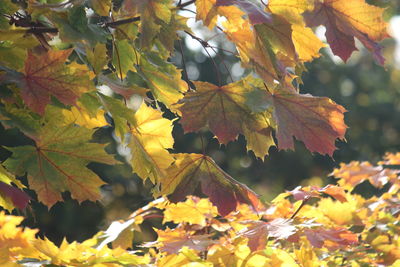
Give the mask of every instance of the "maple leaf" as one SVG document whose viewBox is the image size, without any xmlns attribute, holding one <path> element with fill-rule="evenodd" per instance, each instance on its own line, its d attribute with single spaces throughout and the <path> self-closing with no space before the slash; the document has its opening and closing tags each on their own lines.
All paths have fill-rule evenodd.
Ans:
<svg viewBox="0 0 400 267">
<path fill-rule="evenodd" d="M 283 1 L 279 0 L 269 0 L 267 6 L 267 7 L 273 14 L 277 14 L 282 16 L 290 22 L 294 24 L 298 24 L 300 25 L 304 24 L 303 16 L 302 15 L 305 11 L 312 10 L 314 6 L 313 2 L 309 0 L 287 0 Z"/>
<path fill-rule="evenodd" d="M 382 17 L 384 9 L 367 4 L 364 0 L 326 0 L 322 1 L 314 1 L 314 10 L 305 12 L 304 15 L 308 26 L 313 27 L 323 24 L 326 28 L 326 38 L 331 47 L 334 54 L 340 56 L 345 62 L 349 58 L 353 51 L 358 50 L 355 46 L 354 37 L 361 41 L 366 48 L 372 52 L 376 61 L 383 66 L 385 60 L 381 54 L 381 48 L 376 42 L 380 41 L 389 36 L 386 30 L 387 26 Z"/>
<path fill-rule="evenodd" d="M 245 13 L 235 6 L 229 5 L 231 6 L 217 6 L 217 0 L 198 0 L 195 2 L 196 8 L 196 20 L 202 20 L 204 25 L 211 29 L 215 27 L 216 25 L 218 15 L 224 16 L 233 20 L 237 19 L 241 20 L 243 15 L 245 15 Z"/>
<path fill-rule="evenodd" d="M 158 20 L 160 20 L 166 23 L 170 22 L 172 15 L 172 0 L 149 0 L 145 1 L 139 0 L 127 0 L 123 2 L 122 10 L 127 13 L 138 15 L 141 17 L 140 22 L 140 26 L 139 30 L 141 34 L 140 37 L 140 42 L 141 48 L 145 49 L 149 49 L 155 36 L 159 33 L 161 26 Z"/>
<path fill-rule="evenodd" d="M 35 138 L 36 146 L 21 146 L 8 149 L 13 153 L 11 157 L 6 160 L 4 164 L 9 170 L 17 175 L 21 175 L 28 174 L 28 180 L 30 187 L 36 191 L 39 200 L 50 207 L 58 201 L 62 201 L 61 193 L 67 190 L 71 192 L 71 196 L 81 202 L 85 200 L 97 201 L 100 197 L 100 192 L 99 188 L 104 182 L 92 171 L 85 167 L 90 162 L 98 162 L 108 164 L 115 164 L 116 162 L 111 155 L 104 153 L 104 145 L 89 142 L 94 131 L 71 124 L 63 127 L 56 125 L 58 124 L 48 122 L 40 130 L 39 135 Z"/>
<path fill-rule="evenodd" d="M 144 245 L 146 247 L 157 247 L 160 251 L 165 252 L 172 254 L 178 253 L 184 246 L 194 250 L 201 251 L 206 251 L 209 246 L 216 242 L 209 238 L 212 236 L 207 234 L 203 235 L 195 235 L 193 231 L 186 231 L 185 229 L 179 228 L 171 229 L 167 228 L 166 230 L 156 230 L 158 236 L 157 240 L 153 242 L 149 242 Z"/>
<path fill-rule="evenodd" d="M 208 126 L 218 139 L 220 143 L 225 144 L 236 139 L 239 134 L 243 134 L 247 139 L 247 147 L 255 152 L 257 157 L 262 157 L 268 152 L 268 148 L 274 144 L 271 134 L 271 130 L 268 113 L 252 113 L 245 103 L 245 95 L 254 90 L 250 83 L 254 78 L 248 77 L 242 80 L 222 86 L 218 86 L 205 82 L 194 82 L 197 90 L 194 92 L 188 92 L 183 99 L 178 102 L 178 108 L 182 114 L 181 123 L 185 132 L 192 132 L 199 131 L 203 126 Z"/>
<path fill-rule="evenodd" d="M 35 234 L 39 231 L 31 229 L 19 227 L 24 218 L 19 216 L 6 215 L 4 211 L 0 211 L 0 264 L 4 266 L 9 266 L 19 258 L 26 257 L 37 257 L 39 253 L 33 248 L 32 243 L 35 239 Z"/>
<path fill-rule="evenodd" d="M 245 203 L 250 205 L 256 210 L 261 209 L 262 205 L 257 195 L 246 186 L 236 181 L 217 166 L 211 158 L 207 156 L 199 154 L 174 154 L 175 160 L 174 164 L 167 169 L 167 175 L 160 180 L 161 188 L 160 195 L 169 195 L 169 199 L 175 202 L 183 200 L 188 195 L 192 194 L 200 184 L 201 192 L 208 196 L 211 202 L 217 207 L 220 214 L 224 216 L 235 210 L 239 203 Z"/>
<path fill-rule="evenodd" d="M 374 166 L 368 162 L 363 162 L 353 161 L 348 164 L 341 163 L 339 168 L 334 170 L 330 175 L 340 179 L 338 182 L 340 185 L 350 190 L 353 190 L 355 186 L 365 181 L 365 180 L 369 180 L 372 185 L 381 189 L 386 183 L 395 181 L 397 178 L 400 172 L 399 170 L 384 169 L 382 166 Z"/>
<path fill-rule="evenodd" d="M 22 189 L 26 187 L 11 174 L 0 164 L 0 206 L 10 211 L 12 211 L 15 207 L 22 210 L 27 206 L 30 200 L 30 198 Z M 14 186 L 10 183 L 13 183 L 17 186 Z"/>
<path fill-rule="evenodd" d="M 118 40 L 114 42 L 113 57 L 113 63 L 116 69 L 117 74 L 120 76 L 120 80 L 125 78 L 128 71 L 134 69 L 134 64 L 138 64 L 137 60 L 137 56 L 136 54 L 138 53 L 128 40 L 122 40 L 118 41 Z"/>
<path fill-rule="evenodd" d="M 246 228 L 242 229 L 238 234 L 242 236 L 247 237 L 249 241 L 248 245 L 251 251 L 261 250 L 261 249 L 265 248 L 267 241 L 268 237 L 274 237 L 278 239 L 286 239 L 292 235 L 296 232 L 296 227 L 291 224 L 292 220 L 282 219 L 278 218 L 269 222 L 259 221 L 245 221 L 241 223 L 245 224 L 249 224 Z"/>
<path fill-rule="evenodd" d="M 322 248 L 324 246 L 330 249 L 335 249 L 341 247 L 347 247 L 358 243 L 358 236 L 355 234 L 347 230 L 339 228 L 326 229 L 322 228 L 315 229 L 305 229 L 304 233 L 309 241 L 310 241 L 311 245 L 318 248 Z"/>
<path fill-rule="evenodd" d="M 164 214 L 164 218 L 163 222 L 173 221 L 175 223 L 179 223 L 183 222 L 191 224 L 197 224 L 206 227 L 207 221 L 218 215 L 217 210 L 208 199 L 201 199 L 197 197 L 193 196 L 188 196 L 186 202 L 179 202 L 176 204 L 171 203 L 167 208 Z"/>
<path fill-rule="evenodd" d="M 152 93 L 156 99 L 162 102 L 170 109 L 175 112 L 176 111 L 173 105 L 177 103 L 183 96 L 182 92 L 186 91 L 186 84 L 181 78 L 181 72 L 174 66 L 166 62 L 161 58 L 157 55 L 153 53 L 148 53 L 146 57 L 142 55 L 140 62 L 140 66 L 137 66 L 138 72 L 146 82 Z"/>
<path fill-rule="evenodd" d="M 43 115 L 47 104 L 49 104 L 52 95 L 66 105 L 74 105 L 82 93 L 89 91 L 93 88 L 92 83 L 84 70 L 79 65 L 75 64 L 66 65 L 65 63 L 72 50 L 64 50 L 60 51 L 50 51 L 41 55 L 36 55 L 29 51 L 25 64 L 25 69 L 23 74 L 19 73 L 9 73 L 8 80 L 15 82 L 21 86 L 21 96 L 28 107 L 39 114 Z"/>
<path fill-rule="evenodd" d="M 308 150 L 322 154 L 327 154 L 331 156 L 336 148 L 334 143 L 336 139 L 344 139 L 345 132 L 347 127 L 344 122 L 344 115 L 345 109 L 328 98 L 322 97 L 315 97 L 308 94 L 301 94 L 289 89 L 275 89 L 273 93 L 265 90 L 253 91 L 246 96 L 248 97 L 247 104 L 255 111 L 265 110 L 272 108 L 272 113 L 277 125 L 277 137 L 279 149 L 294 149 L 294 144 L 293 137 L 303 142 Z"/>
<path fill-rule="evenodd" d="M 149 178 L 154 183 L 158 183 L 160 178 L 165 175 L 165 170 L 171 165 L 174 159 L 173 159 L 172 155 L 166 150 L 173 147 L 174 140 L 172 136 L 172 121 L 162 117 L 162 113 L 143 104 L 134 115 L 134 124 L 131 128 L 131 138 L 129 146 L 132 152 L 132 157 L 131 164 L 134 172 L 135 172 L 143 179 Z"/>
</svg>

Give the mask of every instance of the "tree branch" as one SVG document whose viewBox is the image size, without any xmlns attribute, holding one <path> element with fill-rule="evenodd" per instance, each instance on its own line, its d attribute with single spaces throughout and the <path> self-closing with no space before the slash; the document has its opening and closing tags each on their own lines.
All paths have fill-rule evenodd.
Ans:
<svg viewBox="0 0 400 267">
<path fill-rule="evenodd" d="M 34 34 L 51 33 L 58 33 L 59 31 L 57 28 L 53 27 L 42 27 L 30 26 L 26 26 L 16 25 L 19 26 L 29 28 L 26 32 Z M 128 24 L 133 22 L 140 21 L 140 16 L 136 16 L 138 17 L 134 17 L 115 21 L 104 23 L 104 26 L 107 27 L 114 28 L 121 25 Z M 188 6 L 192 4 L 197 0 L 191 0 L 184 3 L 179 2 L 177 6 L 178 9 L 183 9 L 187 6 Z"/>
</svg>

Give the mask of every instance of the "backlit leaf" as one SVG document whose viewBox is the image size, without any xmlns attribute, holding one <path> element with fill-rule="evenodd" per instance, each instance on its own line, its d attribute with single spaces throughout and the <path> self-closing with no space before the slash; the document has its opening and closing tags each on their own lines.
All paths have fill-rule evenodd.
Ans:
<svg viewBox="0 0 400 267">
<path fill-rule="evenodd" d="M 163 103 L 170 109 L 173 111 L 175 111 L 173 104 L 176 104 L 183 96 L 182 92 L 186 90 L 187 86 L 185 82 L 181 79 L 181 72 L 173 65 L 166 62 L 162 59 L 151 54 L 146 58 L 141 56 L 141 61 L 138 72 L 146 82 L 151 91 L 155 98 Z"/>
<path fill-rule="evenodd" d="M 193 196 L 189 196 L 185 202 L 179 202 L 176 204 L 170 204 L 164 213 L 164 222 L 172 221 L 175 223 L 179 223 L 183 222 L 191 224 L 197 224 L 202 226 L 206 226 L 207 221 L 218 215 L 217 210 L 208 199 L 200 198 Z"/>
<path fill-rule="evenodd" d="M 25 186 L 11 174 L 0 164 L 0 206 L 10 211 L 12 211 L 15 207 L 20 209 L 24 209 L 27 205 L 31 198 L 22 190 Z M 10 183 L 13 183 L 17 186 L 14 186 Z"/>
<path fill-rule="evenodd" d="M 165 230 L 157 230 L 158 237 L 157 241 L 146 244 L 148 247 L 152 246 L 156 246 L 159 250 L 163 252 L 174 253 L 178 253 L 181 249 L 181 248 L 185 246 L 191 249 L 198 251 L 206 251 L 209 245 L 215 243 L 210 239 L 210 235 L 195 235 L 191 232 L 183 229 L 167 229 Z"/>
<path fill-rule="evenodd" d="M 210 157 L 199 154 L 174 154 L 175 160 L 174 164 L 167 169 L 167 175 L 161 179 L 161 190 L 160 195 L 169 195 L 169 199 L 173 201 L 182 201 L 188 195 L 192 194 L 199 187 L 204 194 L 208 196 L 211 202 L 218 208 L 218 212 L 224 216 L 235 210 L 239 203 L 247 203 L 257 210 L 262 207 L 257 195 L 246 186 L 238 182 L 231 177 L 218 167 Z"/>
<path fill-rule="evenodd" d="M 63 50 L 61 51 L 50 51 L 41 55 L 36 55 L 31 52 L 29 53 L 25 63 L 25 69 L 23 74 L 10 74 L 10 80 L 18 83 L 21 87 L 21 95 L 26 105 L 34 111 L 40 114 L 44 114 L 46 105 L 50 103 L 51 96 L 55 97 L 63 103 L 67 105 L 74 105 L 81 94 L 92 90 L 93 86 L 86 72 L 78 65 L 66 65 L 65 63 L 72 50 Z"/>
<path fill-rule="evenodd" d="M 173 147 L 174 140 L 172 136 L 172 123 L 169 119 L 163 118 L 161 112 L 152 108 L 142 104 L 139 110 L 134 115 L 135 125 L 131 125 L 131 138 L 129 146 L 132 152 L 132 157 L 131 164 L 134 172 L 135 172 L 143 179 L 149 178 L 154 183 L 158 183 L 160 178 L 165 175 L 165 170 L 170 166 L 173 161 L 173 156 L 166 150 Z"/>
<path fill-rule="evenodd" d="M 89 142 L 94 131 L 72 124 L 62 127 L 52 123 L 47 123 L 41 130 L 35 140 L 36 146 L 23 146 L 7 148 L 13 153 L 11 157 L 6 160 L 4 164 L 10 171 L 18 175 L 28 174 L 28 180 L 30 188 L 35 190 L 38 195 L 38 200 L 50 207 L 58 201 L 62 201 L 61 193 L 65 191 L 70 191 L 72 197 L 80 202 L 87 200 L 97 201 L 100 197 L 100 191 L 99 187 L 105 183 L 92 171 L 85 167 L 90 162 L 98 162 L 108 164 L 115 164 L 116 162 L 111 155 L 104 153 L 104 145 Z"/>
<path fill-rule="evenodd" d="M 253 2 L 246 0 L 216 0 L 216 6 L 225 6 L 236 5 L 248 15 L 249 21 L 250 21 L 252 25 L 266 23 L 271 23 L 273 19 L 272 19 L 270 13 L 266 12 L 264 7 L 262 3 L 258 5 Z"/>
<path fill-rule="evenodd" d="M 267 91 L 255 91 L 248 95 L 248 105 L 254 110 L 272 109 L 273 116 L 277 125 L 278 149 L 294 149 L 294 144 L 293 137 L 303 142 L 308 150 L 332 156 L 335 149 L 335 139 L 344 139 L 345 132 L 347 127 L 344 122 L 344 115 L 345 109 L 328 98 L 322 97 L 315 97 L 308 94 L 301 94 L 285 89 L 279 89 L 271 93 Z"/>
<path fill-rule="evenodd" d="M 318 228 L 316 229 L 306 229 L 305 234 L 310 242 L 312 246 L 319 248 L 325 246 L 331 249 L 335 249 L 339 247 L 345 247 L 352 246 L 358 243 L 358 236 L 355 234 L 347 230 L 338 228 L 339 229 L 330 229 Z"/>
<path fill-rule="evenodd" d="M 354 41 L 354 37 L 361 41 L 366 48 L 372 52 L 376 61 L 383 66 L 384 60 L 381 54 L 381 47 L 376 43 L 388 37 L 386 30 L 387 25 L 382 16 L 384 9 L 367 4 L 364 0 L 325 0 L 323 1 L 315 1 L 315 6 L 313 11 L 309 11 L 305 13 L 306 22 L 308 26 L 313 27 L 323 24 L 326 28 L 326 37 L 334 54 L 340 56 L 345 62 L 349 58 L 353 51 L 357 50 Z"/>
<path fill-rule="evenodd" d="M 274 144 L 271 134 L 268 113 L 252 113 L 245 103 L 245 95 L 254 90 L 250 82 L 253 78 L 249 77 L 239 81 L 223 86 L 218 86 L 205 82 L 194 82 L 196 88 L 196 92 L 188 92 L 185 96 L 179 103 L 179 109 L 182 113 L 181 123 L 185 132 L 195 132 L 206 126 L 215 134 L 220 143 L 226 144 L 230 141 L 235 140 L 239 134 L 245 135 L 248 140 L 248 148 L 254 150 L 258 157 L 262 157 L 267 154 L 269 146 Z"/>
<path fill-rule="evenodd" d="M 270 222 L 258 221 L 249 221 L 251 222 L 244 221 L 243 224 L 249 224 L 246 228 L 242 229 L 238 234 L 242 236 L 247 237 L 249 240 L 248 247 L 253 251 L 259 250 L 263 249 L 266 245 L 268 237 L 273 237 L 277 239 L 285 239 L 287 238 L 296 232 L 296 227 L 291 224 L 291 220 L 280 219 L 276 219 Z"/>
<path fill-rule="evenodd" d="M 350 190 L 353 190 L 355 186 L 363 182 L 368 179 L 373 186 L 380 188 L 389 182 L 395 180 L 398 176 L 400 172 L 399 170 L 384 169 L 382 166 L 374 166 L 368 162 L 363 162 L 353 161 L 348 164 L 341 163 L 339 168 L 334 170 L 330 175 L 340 179 L 338 182 L 340 185 Z"/>
</svg>

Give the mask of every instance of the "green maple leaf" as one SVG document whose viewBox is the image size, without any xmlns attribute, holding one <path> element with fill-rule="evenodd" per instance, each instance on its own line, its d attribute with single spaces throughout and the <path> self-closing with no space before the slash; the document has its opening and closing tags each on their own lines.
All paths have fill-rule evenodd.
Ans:
<svg viewBox="0 0 400 267">
<path fill-rule="evenodd" d="M 108 164 L 113 164 L 117 163 L 112 156 L 105 153 L 103 144 L 90 143 L 91 137 L 94 131 L 71 124 L 64 127 L 60 127 L 52 121 L 44 125 L 40 130 L 39 134 L 35 138 L 35 146 L 21 146 L 8 149 L 13 153 L 11 157 L 6 160 L 4 164 L 9 170 L 17 175 L 23 175 L 27 173 L 30 188 L 35 190 L 38 195 L 38 199 L 46 205 L 50 207 L 58 201 L 62 201 L 61 193 L 65 191 L 70 191 L 72 198 L 76 199 L 80 202 L 87 200 L 97 201 L 100 197 L 100 191 L 99 187 L 104 183 L 95 173 L 85 166 L 90 162 L 98 162 Z"/>
</svg>

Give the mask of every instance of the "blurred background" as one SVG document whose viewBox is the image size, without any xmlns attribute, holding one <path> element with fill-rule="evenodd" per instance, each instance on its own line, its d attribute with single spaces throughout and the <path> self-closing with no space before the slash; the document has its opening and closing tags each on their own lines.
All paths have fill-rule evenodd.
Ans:
<svg viewBox="0 0 400 267">
<path fill-rule="evenodd" d="M 355 160 L 376 162 L 387 152 L 400 151 L 400 15 L 400 3 L 396 1 L 369 1 L 376 5 L 386 8 L 385 16 L 390 25 L 389 33 L 394 37 L 384 41 L 385 68 L 377 65 L 370 54 L 359 45 L 359 51 L 353 54 L 347 64 L 332 54 L 329 48 L 325 48 L 321 51 L 322 57 L 307 65 L 308 71 L 304 73 L 301 93 L 309 93 L 316 96 L 327 96 L 348 110 L 344 118 L 349 128 L 346 135 L 347 142 L 337 142 L 338 149 L 332 158 L 308 152 L 302 143 L 297 142 L 295 151 L 278 151 L 275 146 L 269 150 L 269 154 L 264 160 L 256 159 L 253 153 L 246 151 L 244 138 L 240 136 L 238 141 L 230 143 L 226 146 L 220 146 L 209 131 L 193 134 L 184 134 L 178 120 L 174 122 L 175 152 L 202 153 L 203 149 L 231 176 L 241 182 L 246 184 L 260 195 L 264 201 L 269 201 L 285 190 L 291 190 L 298 185 L 311 185 L 322 186 L 335 180 L 327 175 L 341 162 L 348 162 Z M 24 225 L 40 229 L 40 234 L 59 244 L 65 236 L 68 241 L 81 241 L 92 236 L 100 230 L 105 230 L 113 220 L 124 219 L 132 212 L 152 200 L 150 184 L 143 184 L 141 179 L 134 175 L 127 163 L 112 167 L 100 164 L 92 164 L 88 166 L 109 184 L 102 188 L 103 199 L 96 203 L 86 201 L 79 205 L 76 201 L 71 199 L 67 192 L 64 196 L 65 202 L 57 204 L 49 210 L 41 203 L 33 203 L 32 208 L 22 213 L 26 218 Z M 223 81 L 230 82 L 229 72 L 235 81 L 248 74 L 241 66 L 235 54 L 235 47 L 221 36 L 219 30 L 211 31 L 204 28 L 200 22 L 195 22 L 193 13 L 185 10 L 182 15 L 189 17 L 188 24 L 194 31 L 195 35 L 206 41 L 215 48 L 205 52 L 203 48 L 197 41 L 182 33 L 182 51 L 176 42 L 176 52 L 170 60 L 181 69 L 184 57 L 186 70 L 190 79 L 216 83 L 215 69 L 208 53 L 218 65 Z M 108 152 L 115 153 L 120 160 L 124 162 L 124 157 L 117 154 L 126 151 L 113 139 L 113 128 L 100 128 L 95 135 L 95 141 L 109 143 Z M 6 130 L 0 125 L 0 145 L 9 146 L 28 144 L 30 140 L 24 137 L 15 129 Z M 158 221 L 150 221 L 143 224 L 143 235 L 136 235 L 134 242 L 149 241 L 156 237 L 150 227 Z M 367 185 L 362 185 L 359 190 L 363 195 L 380 194 Z M 0 160 L 4 160 L 10 155 L 6 150 L 0 149 Z M 324 40 L 324 27 L 317 28 L 317 35 Z M 190 5 L 189 9 L 194 10 Z"/>
</svg>

